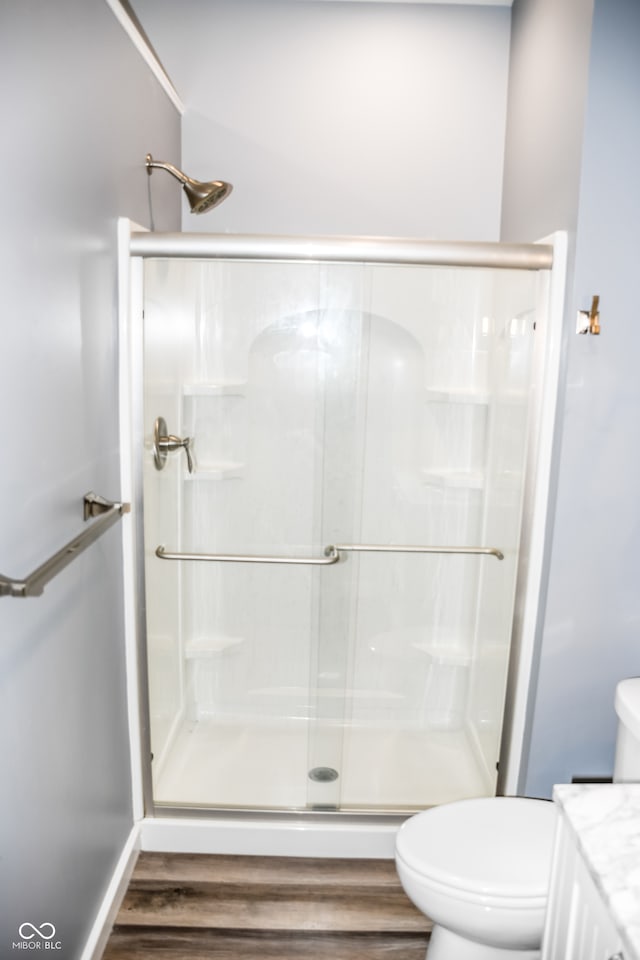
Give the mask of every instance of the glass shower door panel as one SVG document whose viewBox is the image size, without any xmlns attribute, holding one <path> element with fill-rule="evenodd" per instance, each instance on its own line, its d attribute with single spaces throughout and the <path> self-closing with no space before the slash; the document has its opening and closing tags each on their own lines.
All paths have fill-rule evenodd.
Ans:
<svg viewBox="0 0 640 960">
<path fill-rule="evenodd" d="M 536 277 L 523 272 L 388 266 L 371 268 L 371 310 L 364 376 L 364 436 L 356 543 L 497 547 L 506 558 L 398 553 L 351 553 L 353 606 L 340 806 L 347 809 L 414 809 L 467 796 L 491 795 L 495 790 L 515 585 L 526 446 L 533 330 L 538 293 Z"/>
<path fill-rule="evenodd" d="M 361 301 L 360 268 L 344 268 L 326 284 L 326 267 L 317 264 L 152 262 L 147 263 L 147 301 L 164 300 L 181 301 L 174 319 L 181 324 L 181 381 L 163 382 L 165 390 L 176 393 L 171 432 L 191 437 L 195 472 L 188 473 L 185 458 L 171 455 L 176 484 L 165 487 L 160 513 L 148 526 L 148 578 L 167 567 L 178 585 L 179 626 L 171 640 L 178 663 L 172 681 L 181 695 L 161 766 L 154 763 L 155 800 L 159 803 L 270 809 L 306 807 L 315 742 L 309 732 L 327 706 L 342 702 L 319 639 L 320 604 L 330 567 L 273 563 L 161 561 L 152 552 L 156 544 L 187 553 L 324 559 L 323 550 L 336 523 L 335 511 L 327 510 L 323 481 L 345 493 L 342 477 L 352 475 L 352 451 L 327 439 L 329 418 L 352 416 L 354 364 L 359 363 L 359 316 L 350 314 L 352 300 Z M 332 608 L 332 635 L 343 658 L 348 618 Z M 146 309 L 145 326 L 148 357 L 155 351 L 153 311 Z M 167 481 L 147 456 L 148 490 Z M 151 431 L 157 398 L 149 394 L 146 415 L 147 436 Z M 160 380 L 149 361 L 147 378 Z M 333 661 L 331 671 L 345 674 Z"/>
</svg>

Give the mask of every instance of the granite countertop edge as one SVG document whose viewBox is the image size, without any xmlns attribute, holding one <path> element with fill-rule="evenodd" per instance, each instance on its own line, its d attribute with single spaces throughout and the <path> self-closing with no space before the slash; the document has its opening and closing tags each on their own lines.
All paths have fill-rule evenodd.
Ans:
<svg viewBox="0 0 640 960">
<path fill-rule="evenodd" d="M 618 784 L 584 784 L 558 785 L 554 787 L 553 798 L 575 838 L 588 870 L 609 909 L 612 919 L 623 942 L 624 960 L 640 960 L 640 783 Z"/>
</svg>

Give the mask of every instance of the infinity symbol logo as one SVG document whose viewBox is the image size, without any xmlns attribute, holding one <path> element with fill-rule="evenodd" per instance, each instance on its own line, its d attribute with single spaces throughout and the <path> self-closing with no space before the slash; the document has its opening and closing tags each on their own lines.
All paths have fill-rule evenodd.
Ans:
<svg viewBox="0 0 640 960">
<path fill-rule="evenodd" d="M 39 928 L 28 922 L 26 922 L 21 924 L 18 931 L 21 938 L 25 940 L 30 940 L 37 935 L 43 940 L 50 940 L 55 936 L 56 930 L 53 924 L 46 922 L 42 924 Z M 24 932 L 30 929 L 31 933 Z M 51 931 L 48 934 L 45 930 Z"/>
</svg>

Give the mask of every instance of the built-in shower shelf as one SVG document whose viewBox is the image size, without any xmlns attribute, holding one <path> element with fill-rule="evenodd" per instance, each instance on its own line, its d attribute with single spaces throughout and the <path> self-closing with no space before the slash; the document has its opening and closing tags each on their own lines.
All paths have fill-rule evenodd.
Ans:
<svg viewBox="0 0 640 960">
<path fill-rule="evenodd" d="M 187 482 L 221 480 L 243 478 L 245 470 L 245 463 L 237 461 L 222 461 L 214 464 L 209 464 L 202 467 L 196 466 L 194 473 L 185 473 L 184 478 Z"/>
<path fill-rule="evenodd" d="M 185 383 L 183 386 L 183 395 L 191 397 L 212 397 L 235 396 L 246 396 L 247 381 L 235 380 L 222 380 L 218 381 Z"/>
<path fill-rule="evenodd" d="M 460 646 L 455 643 L 449 643 L 444 640 L 431 640 L 429 641 L 412 643 L 413 648 L 425 653 L 433 663 L 445 666 L 466 667 L 470 665 L 472 657 L 469 651 L 465 648 Z"/>
<path fill-rule="evenodd" d="M 437 403 L 447 403 L 481 405 L 488 405 L 490 398 L 489 392 L 482 392 L 465 389 L 437 389 L 427 388 L 426 393 L 426 398 L 428 402 Z"/>
<path fill-rule="evenodd" d="M 479 490 L 483 489 L 485 481 L 484 473 L 480 471 L 446 470 L 426 469 L 421 471 L 422 479 L 424 484 L 430 487 L 441 489 L 453 489 Z"/>
<path fill-rule="evenodd" d="M 184 655 L 186 659 L 206 659 L 216 657 L 226 652 L 237 648 L 242 645 L 244 641 L 242 637 L 236 637 L 223 634 L 211 637 L 201 637 L 190 641 L 185 645 Z"/>
</svg>

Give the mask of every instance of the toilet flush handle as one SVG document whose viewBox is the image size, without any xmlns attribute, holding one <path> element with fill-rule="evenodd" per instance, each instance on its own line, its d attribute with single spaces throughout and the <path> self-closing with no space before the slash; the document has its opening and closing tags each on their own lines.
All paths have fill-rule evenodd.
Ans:
<svg viewBox="0 0 640 960">
<path fill-rule="evenodd" d="M 191 445 L 192 441 L 190 437 L 182 438 L 168 434 L 166 422 L 163 417 L 158 417 L 155 422 L 154 429 L 154 443 L 153 448 L 155 465 L 157 470 L 162 470 L 166 463 L 168 453 L 178 450 L 184 449 L 186 456 L 188 469 L 189 473 L 193 473 L 194 469 L 191 451 Z"/>
</svg>

